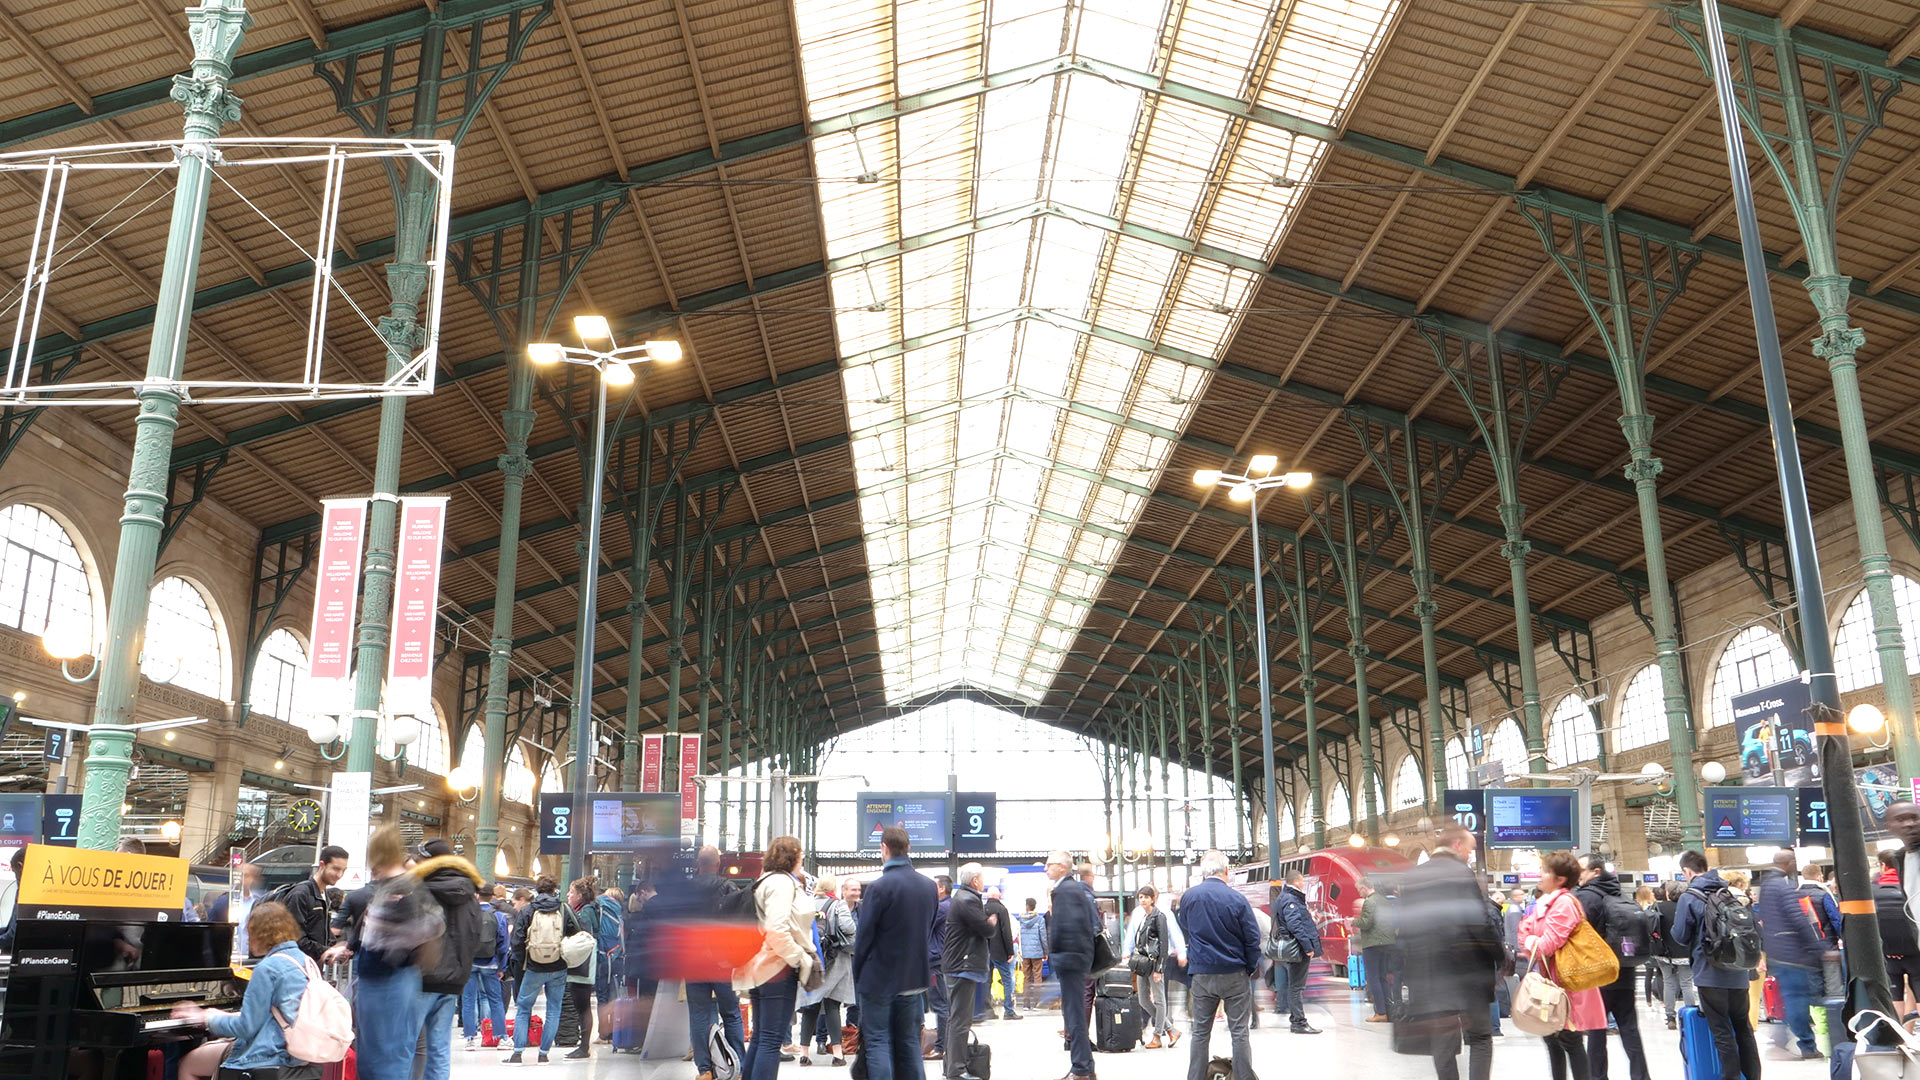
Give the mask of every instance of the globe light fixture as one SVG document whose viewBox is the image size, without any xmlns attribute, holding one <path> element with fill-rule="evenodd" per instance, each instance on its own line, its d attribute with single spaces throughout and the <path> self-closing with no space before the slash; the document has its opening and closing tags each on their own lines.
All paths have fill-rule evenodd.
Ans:
<svg viewBox="0 0 1920 1080">
<path fill-rule="evenodd" d="M 1724 781 L 1727 775 L 1727 768 L 1718 761 L 1710 760 L 1702 765 L 1700 769 L 1700 778 L 1709 785 L 1717 785 Z"/>
</svg>

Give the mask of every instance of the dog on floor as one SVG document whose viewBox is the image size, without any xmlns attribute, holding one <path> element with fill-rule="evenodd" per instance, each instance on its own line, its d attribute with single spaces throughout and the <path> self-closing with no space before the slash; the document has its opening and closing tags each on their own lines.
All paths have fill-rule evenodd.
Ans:
<svg viewBox="0 0 1920 1080">
<path fill-rule="evenodd" d="M 1227 1057 L 1216 1057 L 1209 1060 L 1205 1074 L 1205 1080 L 1234 1080 L 1234 1073 L 1231 1059 Z M 1253 1080 L 1257 1080 L 1256 1076 Z"/>
</svg>

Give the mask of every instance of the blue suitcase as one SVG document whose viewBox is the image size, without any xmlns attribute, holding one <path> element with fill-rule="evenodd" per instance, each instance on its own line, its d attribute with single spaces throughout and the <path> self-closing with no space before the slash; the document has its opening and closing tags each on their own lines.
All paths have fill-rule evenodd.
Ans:
<svg viewBox="0 0 1920 1080">
<path fill-rule="evenodd" d="M 1709 1025 L 1698 1007 L 1683 1006 L 1678 1013 L 1681 1048 L 1687 1080 L 1719 1080 L 1721 1072 L 1717 1049 Z"/>
<path fill-rule="evenodd" d="M 1347 969 L 1349 987 L 1353 989 L 1360 989 L 1365 987 L 1367 978 L 1363 956 L 1358 951 L 1350 952 Z"/>
</svg>

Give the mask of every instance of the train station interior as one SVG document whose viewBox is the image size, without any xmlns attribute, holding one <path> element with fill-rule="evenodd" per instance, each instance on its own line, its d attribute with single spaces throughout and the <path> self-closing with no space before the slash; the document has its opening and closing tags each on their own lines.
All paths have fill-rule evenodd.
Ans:
<svg viewBox="0 0 1920 1080">
<path fill-rule="evenodd" d="M 0 794 L 60 796 L 85 848 L 128 841 L 187 861 L 210 896 L 240 860 L 297 880 L 347 801 L 416 842 L 442 836 L 491 879 L 579 871 L 541 807 L 589 792 L 659 794 L 671 842 L 751 854 L 790 832 L 816 872 L 877 870 L 865 809 L 876 794 L 932 793 L 995 872 L 1030 870 L 1056 847 L 1092 861 L 1100 890 L 1185 889 L 1209 848 L 1258 882 L 1283 862 L 1342 847 L 1418 857 L 1455 793 L 1541 785 L 1578 790 L 1570 839 L 1652 882 L 1694 847 L 1724 866 L 1766 863 L 1769 843 L 1716 843 L 1716 790 L 1805 786 L 1847 761 L 1869 856 L 1920 777 L 1912 682 L 1920 656 L 1920 130 L 1920 11 L 1893 0 L 1728 0 L 1727 5 L 1407 0 L 204 0 L 200 5 L 4 0 L 0 24 L 0 454 Z M 1327 1062 L 1370 1033 L 1329 973 Z M 1754 719 L 1754 703 L 1794 684 L 1808 722 Z M 1532 881 L 1538 852 L 1489 845 L 1488 871 Z M 1149 1051 L 1102 1064 L 1101 1076 L 1166 1076 Z M 1271 1077 L 1290 1044 L 1265 1032 L 1256 1065 Z M 1051 1020 L 1005 1036 L 1051 1054 Z M 600 853 L 602 876 L 632 881 L 641 863 Z"/>
</svg>

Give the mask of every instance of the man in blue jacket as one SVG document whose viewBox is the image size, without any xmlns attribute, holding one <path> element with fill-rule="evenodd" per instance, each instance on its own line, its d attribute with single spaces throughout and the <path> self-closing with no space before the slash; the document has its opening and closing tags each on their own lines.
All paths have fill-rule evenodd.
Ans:
<svg viewBox="0 0 1920 1080">
<path fill-rule="evenodd" d="M 1304 874 L 1297 869 L 1286 875 L 1284 887 L 1274 894 L 1270 904 L 1274 935 L 1283 943 L 1290 937 L 1299 944 L 1302 959 L 1275 966 L 1283 971 L 1284 987 L 1281 991 L 1289 1014 L 1291 1032 L 1299 1034 L 1316 1034 L 1321 1032 L 1309 1024 L 1304 1009 L 1304 992 L 1311 960 L 1324 954 L 1317 927 L 1306 904 Z M 1280 1011 L 1281 1003 L 1276 1001 L 1275 1013 Z"/>
<path fill-rule="evenodd" d="M 1094 1073 L 1088 1015 L 1078 1004 L 1085 1000 L 1093 966 L 1095 937 L 1102 932 L 1102 921 L 1090 889 L 1072 874 L 1072 857 L 1065 851 L 1054 851 L 1048 856 L 1045 872 L 1054 885 L 1049 916 L 1049 953 L 1059 985 L 1070 1060 L 1069 1077 L 1092 1077 Z"/>
<path fill-rule="evenodd" d="M 1761 884 L 1755 912 L 1761 930 L 1769 974 L 1779 980 L 1787 1021 L 1775 1040 L 1775 1056 L 1795 1060 L 1821 1057 L 1813 1035 L 1810 1007 L 1824 995 L 1824 955 L 1829 945 L 1815 926 L 1815 916 L 1802 907 L 1797 877 L 1797 859 L 1792 851 L 1780 851 L 1773 860 L 1777 873 Z M 1790 1049 L 1785 1045 L 1789 1032 L 1797 1047 Z"/>
<path fill-rule="evenodd" d="M 1226 882 L 1230 864 L 1222 851 L 1208 850 L 1200 861 L 1201 882 L 1184 893 L 1176 916 L 1186 941 L 1192 1023 L 1188 1080 L 1204 1080 L 1209 1062 L 1209 1043 L 1216 1009 L 1224 1004 L 1230 1032 L 1234 1080 L 1252 1080 L 1249 1028 L 1254 1006 L 1249 978 L 1258 968 L 1261 957 L 1260 932 L 1250 903 Z"/>
<path fill-rule="evenodd" d="M 908 858 L 909 837 L 903 828 L 891 825 L 882 831 L 882 847 L 887 857 L 880 875 L 864 888 L 852 958 L 855 992 L 861 1015 L 861 1051 L 870 1080 L 924 1080 L 919 1040 L 931 970 L 928 960 L 928 943 L 938 901 L 935 884 L 914 870 Z"/>
<path fill-rule="evenodd" d="M 1749 1018 L 1749 983 L 1751 973 L 1746 969 L 1716 965 L 1709 957 L 1706 929 L 1709 903 L 1742 902 L 1734 896 L 1714 896 L 1728 891 L 1727 883 L 1708 867 L 1703 854 L 1688 849 L 1678 857 L 1688 887 L 1677 902 L 1672 930 L 1674 942 L 1688 949 L 1701 1012 L 1711 1030 L 1720 1062 L 1721 1080 L 1760 1080 L 1761 1066 L 1757 1044 Z"/>
</svg>

